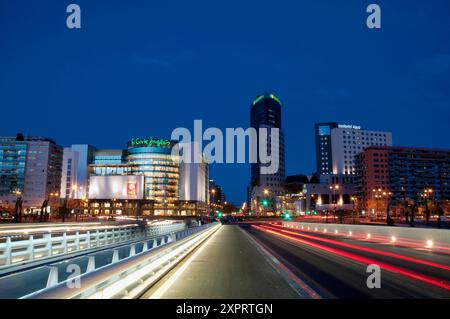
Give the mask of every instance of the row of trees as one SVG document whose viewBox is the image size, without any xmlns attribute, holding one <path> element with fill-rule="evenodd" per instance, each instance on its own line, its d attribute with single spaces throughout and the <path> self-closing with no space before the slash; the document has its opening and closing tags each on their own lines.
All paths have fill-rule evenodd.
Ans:
<svg viewBox="0 0 450 319">
<path fill-rule="evenodd" d="M 12 223 L 21 223 L 25 221 L 25 219 L 30 219 L 34 222 L 45 222 L 49 220 L 50 216 L 50 209 L 49 200 L 47 199 L 44 200 L 39 211 L 30 215 L 25 215 L 23 209 L 23 201 L 22 197 L 18 197 L 12 211 L 6 207 L 2 209 L 7 212 L 9 211 L 13 215 Z M 71 211 L 74 210 L 76 213 L 76 220 L 78 216 L 78 209 L 73 205 L 76 203 L 69 203 L 66 198 L 62 203 L 53 207 L 55 215 L 61 218 L 61 222 L 65 222 L 67 216 L 71 215 Z"/>
<path fill-rule="evenodd" d="M 444 216 L 444 210 L 441 204 L 431 200 L 425 200 L 421 202 L 410 199 L 405 199 L 398 205 L 397 210 L 400 216 L 403 216 L 405 223 L 409 224 L 413 227 L 415 224 L 415 219 L 418 213 L 423 213 L 425 218 L 425 222 L 428 226 L 432 215 L 438 215 L 437 222 L 439 228 L 441 225 L 441 217 Z M 388 203 L 387 213 L 388 219 L 390 216 L 390 208 Z"/>
</svg>

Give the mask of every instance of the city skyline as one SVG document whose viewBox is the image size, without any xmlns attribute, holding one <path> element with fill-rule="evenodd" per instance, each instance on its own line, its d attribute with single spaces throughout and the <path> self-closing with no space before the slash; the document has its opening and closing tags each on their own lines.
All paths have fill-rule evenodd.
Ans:
<svg viewBox="0 0 450 319">
<path fill-rule="evenodd" d="M 279 316 L 282 310 L 292 315 L 310 304 L 314 312 L 324 309 L 336 315 L 335 306 L 347 312 L 360 304 L 357 300 L 379 299 L 380 307 L 370 307 L 386 313 L 388 307 L 416 309 L 389 300 L 418 300 L 430 314 L 442 300 L 450 301 L 450 77 L 450 0 L 339 0 L 273 0 L 223 1 L 101 0 L 53 1 L 0 0 L 0 299 L 111 300 L 107 308 L 114 311 L 115 300 L 141 300 L 150 316 L 223 318 L 239 315 Z M 121 307 L 124 314 L 135 308 Z"/>
<path fill-rule="evenodd" d="M 238 11 L 202 3 L 172 13 L 162 4 L 144 4 L 140 7 L 128 7 L 125 12 L 121 2 L 100 3 L 78 2 L 83 9 L 83 25 L 81 30 L 68 30 L 65 26 L 65 5 L 50 6 L 48 2 L 26 4 L 28 10 L 21 10 L 21 1 L 0 4 L 0 36 L 6 40 L 0 43 L 0 66 L 3 71 L 0 77 L 1 101 L 4 117 L 11 119 L 3 125 L 1 135 L 14 135 L 19 132 L 28 135 L 49 136 L 62 146 L 86 143 L 102 148 L 120 148 L 134 136 L 153 136 L 169 137 L 174 128 L 181 126 L 191 128 L 194 119 L 201 119 L 210 127 L 248 127 L 250 106 L 255 96 L 267 90 L 275 93 L 283 101 L 283 116 L 286 150 L 286 175 L 315 172 L 314 123 L 331 121 L 360 125 L 365 128 L 392 132 L 394 145 L 450 149 L 446 127 L 450 102 L 449 94 L 450 50 L 446 35 L 450 22 L 446 18 L 448 1 L 436 1 L 432 9 L 417 1 L 410 2 L 407 9 L 397 3 L 379 1 L 383 8 L 383 29 L 369 31 L 365 25 L 365 4 L 335 4 L 328 1 L 286 5 L 269 9 L 268 3 L 242 4 Z M 245 199 L 250 165 L 215 165 L 211 166 L 211 177 L 220 183 L 231 202 L 242 203 Z M 275 22 L 268 27 L 258 21 L 262 17 L 271 18 Z M 19 24 L 14 18 L 20 13 L 24 17 Z M 331 9 L 324 12 L 320 9 L 325 5 Z M 165 16 L 165 21 L 158 19 L 158 15 Z"/>
</svg>

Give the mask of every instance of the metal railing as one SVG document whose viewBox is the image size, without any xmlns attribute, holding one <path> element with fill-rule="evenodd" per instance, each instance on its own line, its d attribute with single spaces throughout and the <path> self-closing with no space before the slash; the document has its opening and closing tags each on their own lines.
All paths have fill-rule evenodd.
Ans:
<svg viewBox="0 0 450 319">
<path fill-rule="evenodd" d="M 76 277 L 58 281 L 58 265 L 51 265 L 48 270 L 48 278 L 46 286 L 39 290 L 25 295 L 21 298 L 43 298 L 47 299 L 60 298 L 64 299 L 73 298 L 128 298 L 135 297 L 163 275 L 165 270 L 196 247 L 220 225 L 216 223 L 212 223 L 155 238 L 150 241 L 146 240 L 136 244 L 129 245 L 129 255 L 120 259 L 118 249 L 111 249 L 111 262 L 96 269 L 96 255 L 88 256 L 86 271 Z M 74 287 L 73 283 L 77 281 L 81 283 L 79 287 Z"/>
<path fill-rule="evenodd" d="M 60 230 L 56 232 L 52 232 L 26 235 L 24 234 L 20 236 L 14 235 L 3 237 L 0 242 L 0 270 L 13 266 L 62 255 L 86 251 L 102 247 L 106 247 L 120 243 L 152 237 L 183 230 L 186 226 L 184 222 L 172 222 L 170 223 L 151 224 L 143 228 L 133 225 L 128 225 L 102 226 L 95 230 L 84 230 L 70 231 Z"/>
</svg>

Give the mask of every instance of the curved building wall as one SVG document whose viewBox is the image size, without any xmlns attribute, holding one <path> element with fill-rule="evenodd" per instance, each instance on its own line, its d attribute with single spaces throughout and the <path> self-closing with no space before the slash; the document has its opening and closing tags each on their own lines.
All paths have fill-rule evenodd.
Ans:
<svg viewBox="0 0 450 319">
<path fill-rule="evenodd" d="M 154 200 L 158 202 L 172 202 L 178 200 L 179 178 L 179 160 L 171 155 L 173 143 L 170 143 L 170 146 L 129 146 L 127 156 L 127 162 L 131 168 L 130 175 L 144 175 L 144 198 Z"/>
</svg>

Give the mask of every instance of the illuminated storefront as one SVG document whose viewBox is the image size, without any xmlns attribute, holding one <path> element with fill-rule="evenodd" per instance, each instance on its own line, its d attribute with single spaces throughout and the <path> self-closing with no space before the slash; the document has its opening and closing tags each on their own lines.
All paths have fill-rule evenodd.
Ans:
<svg viewBox="0 0 450 319">
<path fill-rule="evenodd" d="M 156 203 L 164 204 L 169 207 L 178 197 L 179 167 L 179 160 L 178 156 L 172 156 L 171 151 L 175 143 L 168 140 L 142 139 L 132 139 L 128 145 L 127 156 L 127 163 L 131 169 L 130 174 L 135 175 L 144 175 L 144 199 L 155 200 Z"/>
<path fill-rule="evenodd" d="M 93 162 L 90 166 L 90 171 L 94 181 L 98 184 L 99 180 L 95 176 L 143 176 L 142 196 L 140 199 L 152 203 L 150 211 L 152 215 L 177 215 L 177 204 L 176 202 L 179 198 L 179 180 L 180 176 L 179 160 L 179 156 L 171 156 L 172 149 L 176 142 L 164 139 L 144 138 L 133 138 L 130 141 L 126 150 L 100 150 L 95 153 Z M 103 199 L 108 199 L 108 194 L 115 193 L 109 190 L 106 195 L 103 191 Z M 129 189 L 130 183 L 118 183 L 116 180 L 116 185 L 126 185 Z M 130 190 L 119 190 L 128 194 Z M 101 198 L 95 196 L 96 201 Z"/>
</svg>

